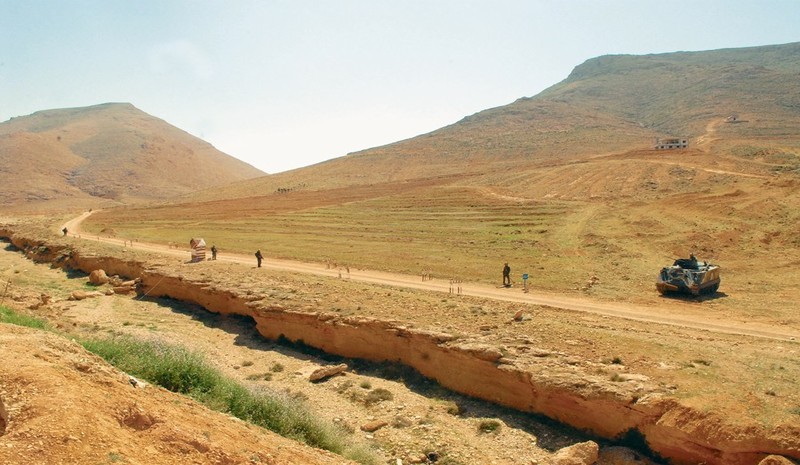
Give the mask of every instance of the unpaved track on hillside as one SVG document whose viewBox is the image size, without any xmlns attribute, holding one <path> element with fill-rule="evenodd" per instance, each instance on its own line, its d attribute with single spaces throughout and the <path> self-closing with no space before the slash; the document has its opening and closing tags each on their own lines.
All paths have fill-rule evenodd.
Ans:
<svg viewBox="0 0 800 465">
<path fill-rule="evenodd" d="M 671 299 L 663 305 L 646 307 L 622 302 L 609 303 L 560 295 L 529 291 L 525 292 L 519 288 L 494 287 L 483 284 L 466 282 L 454 284 L 448 280 L 438 279 L 422 281 L 421 277 L 369 270 L 354 270 L 332 269 L 323 264 L 277 259 L 266 257 L 262 266 L 268 269 L 340 278 L 366 283 L 445 293 L 452 293 L 488 299 L 539 305 L 573 311 L 590 313 L 612 317 L 724 333 L 783 340 L 800 340 L 800 331 L 789 327 L 780 327 L 758 322 L 735 322 L 711 321 L 697 314 L 696 308 L 679 300 Z M 80 224 L 93 213 L 89 211 L 67 222 L 63 227 L 67 227 L 70 235 L 83 240 L 92 240 L 185 259 L 191 257 L 188 249 L 178 249 L 159 244 L 127 241 L 108 237 L 81 235 Z M 227 253 L 218 255 L 219 261 L 255 266 L 255 257 Z"/>
</svg>

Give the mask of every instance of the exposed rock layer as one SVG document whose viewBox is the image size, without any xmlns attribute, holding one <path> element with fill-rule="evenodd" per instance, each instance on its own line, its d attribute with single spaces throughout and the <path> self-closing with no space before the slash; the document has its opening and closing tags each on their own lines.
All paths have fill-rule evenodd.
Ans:
<svg viewBox="0 0 800 465">
<path fill-rule="evenodd" d="M 800 426 L 791 425 L 768 430 L 761 426 L 732 424 L 724 419 L 683 405 L 678 400 L 655 392 L 640 397 L 636 392 L 601 384 L 588 384 L 580 375 L 574 377 L 542 376 L 540 371 L 505 358 L 500 350 L 492 346 L 477 344 L 468 337 L 410 327 L 400 322 L 295 310 L 271 302 L 267 296 L 253 294 L 229 287 L 221 288 L 205 276 L 171 270 L 158 264 L 93 254 L 56 239 L 50 241 L 14 234 L 10 228 L 0 228 L 0 237 L 8 238 L 31 258 L 87 272 L 102 268 L 109 274 L 141 279 L 139 292 L 152 297 L 167 297 L 199 305 L 212 312 L 250 316 L 255 320 L 258 331 L 267 338 L 299 341 L 327 352 L 347 357 L 403 363 L 455 391 L 519 410 L 538 413 L 605 438 L 616 439 L 626 435 L 642 436 L 652 451 L 676 464 L 743 465 L 756 464 L 770 453 L 800 459 Z"/>
</svg>

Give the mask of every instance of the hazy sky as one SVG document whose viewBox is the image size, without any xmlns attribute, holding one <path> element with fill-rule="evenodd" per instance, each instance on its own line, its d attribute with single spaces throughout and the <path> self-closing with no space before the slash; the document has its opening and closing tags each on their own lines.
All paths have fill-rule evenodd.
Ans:
<svg viewBox="0 0 800 465">
<path fill-rule="evenodd" d="M 575 66 L 592 57 L 608 54 L 642 54 L 766 45 L 800 41 L 800 0 L 485 0 L 316 0 L 218 0 L 0 0 L 0 121 L 46 109 L 88 106 L 108 102 L 129 102 L 144 111 L 212 143 L 217 148 L 270 173 L 296 168 L 429 132 L 484 109 L 508 104 L 521 97 L 532 96 L 565 78 Z"/>
</svg>

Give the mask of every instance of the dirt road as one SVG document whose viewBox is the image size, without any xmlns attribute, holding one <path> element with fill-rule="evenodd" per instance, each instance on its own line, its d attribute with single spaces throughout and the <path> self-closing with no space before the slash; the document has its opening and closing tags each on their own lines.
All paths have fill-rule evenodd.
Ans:
<svg viewBox="0 0 800 465">
<path fill-rule="evenodd" d="M 610 303 L 544 293 L 518 288 L 493 287 L 484 284 L 467 282 L 453 283 L 448 280 L 436 279 L 422 281 L 422 277 L 369 270 L 344 269 L 332 268 L 323 264 L 278 259 L 266 257 L 262 266 L 269 269 L 347 279 L 360 282 L 444 293 L 453 293 L 495 300 L 524 303 L 626 319 L 709 331 L 713 332 L 782 340 L 800 340 L 800 331 L 794 328 L 772 325 L 760 322 L 711 321 L 698 311 L 696 306 L 674 299 L 666 299 L 663 305 L 647 307 L 618 302 Z M 91 240 L 187 259 L 191 256 L 188 249 L 180 249 L 154 243 L 134 242 L 108 237 L 82 235 L 80 224 L 94 212 L 88 211 L 59 227 L 59 231 L 64 227 L 68 228 L 70 235 L 85 240 Z M 238 254 L 221 253 L 217 255 L 219 261 L 255 266 L 255 257 Z"/>
</svg>

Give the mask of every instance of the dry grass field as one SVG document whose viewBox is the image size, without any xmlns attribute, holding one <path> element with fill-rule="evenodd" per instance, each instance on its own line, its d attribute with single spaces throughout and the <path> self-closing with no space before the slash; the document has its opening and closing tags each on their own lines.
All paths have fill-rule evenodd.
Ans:
<svg viewBox="0 0 800 465">
<path fill-rule="evenodd" d="M 302 190 L 236 199 L 191 202 L 97 212 L 83 226 L 88 233 L 182 246 L 197 235 L 226 252 L 251 253 L 259 248 L 269 257 L 333 263 L 358 268 L 418 274 L 428 270 L 434 277 L 500 284 L 502 263 L 510 262 L 517 283 L 524 272 L 530 274 L 529 284 L 540 290 L 625 302 L 651 303 L 664 301 L 655 291 L 654 280 L 659 268 L 691 253 L 723 267 L 723 282 L 719 296 L 706 303 L 706 307 L 723 306 L 731 317 L 798 324 L 794 304 L 800 296 L 793 282 L 798 261 L 798 181 L 794 173 L 781 174 L 779 168 L 800 166 L 798 152 L 783 151 L 781 162 L 687 149 L 673 152 L 635 151 L 628 154 L 594 157 L 581 162 L 487 174 L 483 176 L 456 176 L 322 190 Z"/>
</svg>

